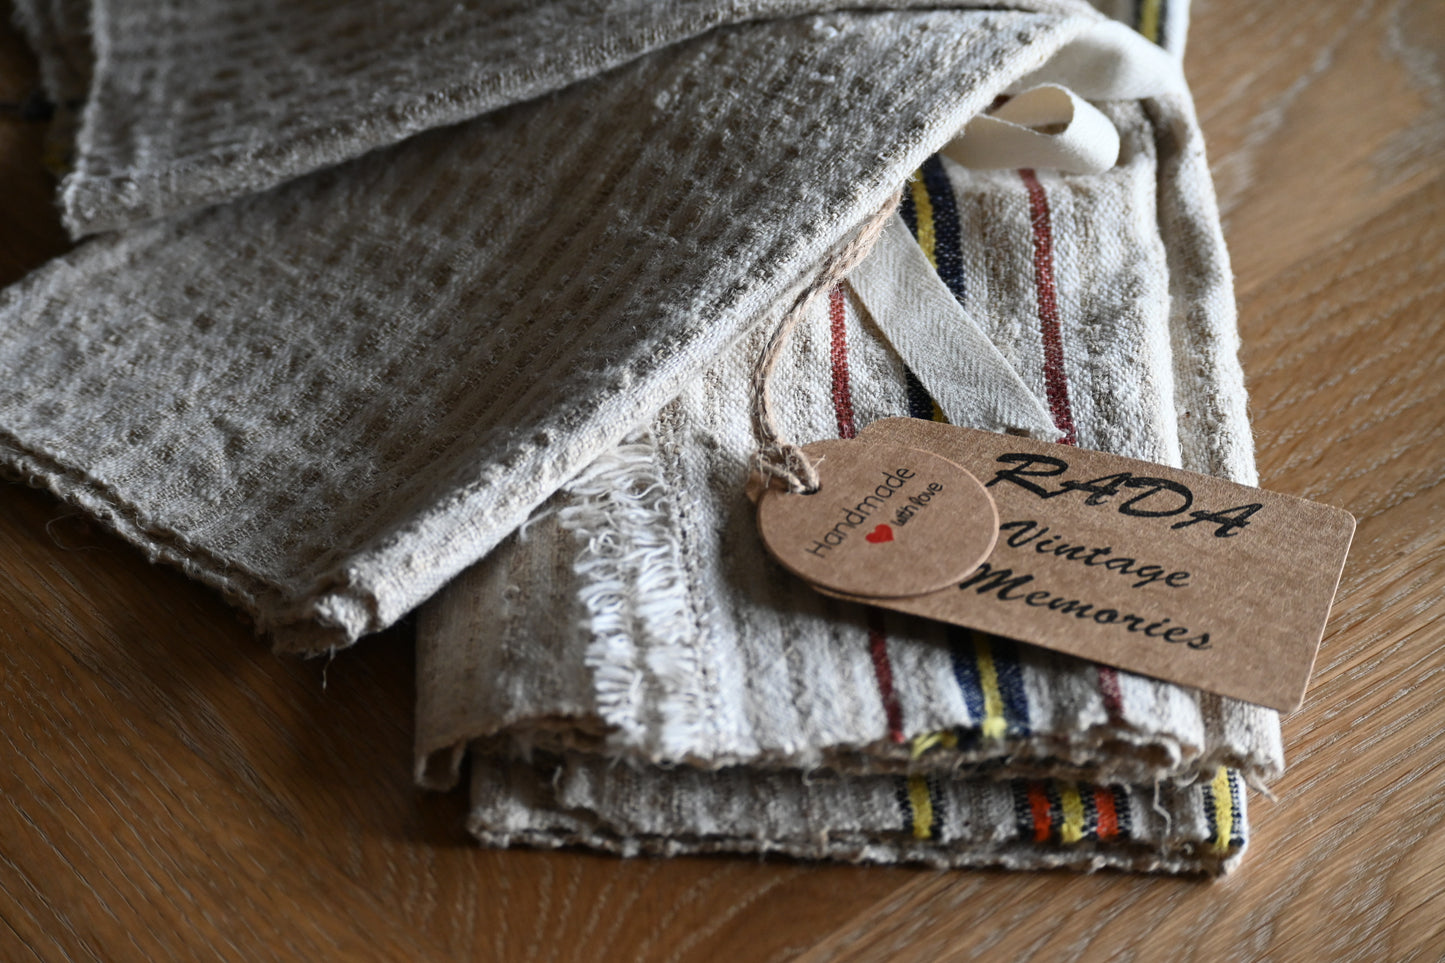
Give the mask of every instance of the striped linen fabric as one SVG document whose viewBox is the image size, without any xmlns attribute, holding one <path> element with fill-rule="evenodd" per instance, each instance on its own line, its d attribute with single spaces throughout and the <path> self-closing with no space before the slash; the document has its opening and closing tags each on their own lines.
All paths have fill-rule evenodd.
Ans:
<svg viewBox="0 0 1445 963">
<path fill-rule="evenodd" d="M 1073 782 L 971 778 L 858 776 L 735 768 L 712 770 L 621 767 L 599 755 L 568 753 L 558 756 L 540 752 L 527 762 L 484 756 L 473 759 L 471 827 L 474 834 L 486 844 L 550 846 L 578 844 L 620 854 L 754 853 L 878 863 L 911 862 L 942 868 L 963 867 L 1113 869 L 1195 874 L 1224 872 L 1236 865 L 1245 844 L 1243 796 L 1238 776 L 1225 768 L 1193 787 L 1095 787 Z"/>
<path fill-rule="evenodd" d="M 470 750 L 474 833 L 489 844 L 585 844 L 619 852 L 739 851 L 940 865 L 1077 866 L 1216 873 L 1235 865 L 1248 838 L 1242 784 L 1271 781 L 1283 766 L 1275 712 L 1152 680 L 993 637 L 823 598 L 774 566 L 759 546 L 742 484 L 753 442 L 746 413 L 748 377 L 767 330 L 736 345 L 642 431 L 593 466 L 524 531 L 425 606 L 420 624 L 418 776 L 426 785 L 450 786 Z M 1197 440 L 1239 430 L 1227 418 L 1184 407 L 1201 386 L 1181 390 L 1179 348 L 1226 336 L 1233 316 L 1189 303 L 1169 265 L 1209 263 L 1213 255 L 1188 248 L 1202 237 L 1168 230 L 1155 191 L 1177 189 L 1180 118 L 1159 105 L 1105 104 L 1126 145 L 1117 168 L 1091 178 L 1030 171 L 970 172 L 934 155 L 907 181 L 901 215 L 943 280 L 1051 412 L 1067 442 L 1217 472 L 1220 448 Z M 941 417 L 928 393 L 841 284 L 816 303 L 774 385 L 793 438 L 848 437 L 877 417 Z M 1250 461 L 1236 457 L 1227 472 L 1250 481 Z M 1213 387 L 1228 392 L 1234 382 L 1222 372 Z"/>
</svg>

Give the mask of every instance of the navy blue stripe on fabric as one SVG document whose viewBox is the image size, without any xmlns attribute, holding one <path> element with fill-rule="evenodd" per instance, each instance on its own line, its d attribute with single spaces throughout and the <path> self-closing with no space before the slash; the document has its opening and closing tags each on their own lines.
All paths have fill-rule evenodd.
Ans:
<svg viewBox="0 0 1445 963">
<path fill-rule="evenodd" d="M 914 813 L 909 791 L 908 778 L 904 776 L 895 777 L 895 796 L 898 802 L 904 831 L 911 834 L 914 826 Z"/>
<path fill-rule="evenodd" d="M 909 416 L 918 419 L 931 420 L 934 412 L 934 400 L 913 371 L 905 363 L 904 370 L 907 402 Z"/>
<path fill-rule="evenodd" d="M 1018 643 L 996 636 L 990 636 L 991 648 L 1000 692 L 1004 705 L 1004 713 L 1009 735 L 1025 737 L 1031 735 L 1031 719 L 1019 656 Z"/>
<path fill-rule="evenodd" d="M 969 714 L 975 728 L 981 724 L 985 716 L 984 696 L 977 666 L 976 651 L 969 631 L 958 626 L 949 626 L 947 637 L 949 642 L 954 675 Z"/>
<path fill-rule="evenodd" d="M 1237 773 L 1233 770 L 1229 770 L 1227 774 L 1230 796 L 1231 824 L 1232 829 L 1230 835 L 1229 844 L 1236 847 L 1244 845 L 1245 841 L 1243 834 L 1243 815 L 1241 809 L 1241 797 L 1242 793 Z"/>
<path fill-rule="evenodd" d="M 1086 837 L 1098 840 L 1099 815 L 1095 797 L 1095 786 L 1085 783 L 1081 783 L 1076 787 L 1084 808 L 1084 833 Z"/>
<path fill-rule="evenodd" d="M 1211 843 L 1218 839 L 1218 823 L 1216 813 L 1216 803 L 1214 790 L 1211 784 L 1204 783 L 1198 794 L 1205 817 L 1207 830 L 1207 841 Z"/>
<path fill-rule="evenodd" d="M 1049 812 L 1049 836 L 1051 840 L 1056 840 L 1063 822 L 1063 815 L 1062 800 L 1058 782 L 1054 780 L 1047 780 L 1042 784 L 1044 795 L 1048 802 Z"/>
<path fill-rule="evenodd" d="M 940 777 L 936 776 L 929 776 L 926 781 L 932 807 L 932 819 L 930 827 L 931 838 L 938 842 L 945 842 L 943 831 L 947 813 L 946 802 Z"/>
<path fill-rule="evenodd" d="M 1029 797 L 1029 784 L 1027 780 L 1016 779 L 1010 781 L 1017 831 L 1020 838 L 1024 840 L 1032 840 L 1034 835 L 1034 824 L 1031 803 Z"/>
<path fill-rule="evenodd" d="M 960 221 L 957 204 L 952 185 L 939 155 L 929 156 L 920 169 L 925 187 L 933 208 L 934 258 L 938 275 L 960 303 L 964 303 L 966 293 L 962 254 Z"/>
<path fill-rule="evenodd" d="M 902 192 L 902 198 L 899 209 L 899 214 L 916 241 L 918 234 L 917 212 L 911 191 L 906 188 Z"/>
</svg>

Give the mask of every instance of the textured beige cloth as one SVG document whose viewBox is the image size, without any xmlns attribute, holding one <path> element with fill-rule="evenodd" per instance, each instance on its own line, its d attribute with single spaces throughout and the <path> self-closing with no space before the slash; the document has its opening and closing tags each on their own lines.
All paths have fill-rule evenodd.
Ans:
<svg viewBox="0 0 1445 963">
<path fill-rule="evenodd" d="M 499 0 L 462 4 L 424 0 L 370 0 L 364 3 L 291 0 L 20 0 L 22 24 L 49 37 L 60 31 L 70 49 L 83 46 L 73 37 L 90 26 L 96 64 L 73 171 L 62 188 L 61 205 L 67 225 L 77 237 L 243 196 L 348 160 L 435 127 L 454 124 L 553 92 L 719 28 L 853 9 L 857 19 L 885 9 L 993 8 L 1079 15 L 1081 4 L 1063 0 L 934 3 L 921 0 L 685 0 L 660 4 L 651 0 Z M 836 79 L 865 78 L 873 57 L 861 49 L 856 68 L 839 64 Z M 803 85 L 794 91 L 807 124 L 811 98 Z M 809 55 L 800 48 L 794 64 L 807 70 Z M 755 121 L 753 103 L 733 119 Z"/>
<path fill-rule="evenodd" d="M 438 129 L 238 201 L 104 235 L 37 271 L 0 300 L 0 464 L 88 510 L 153 556 L 221 589 L 289 650 L 323 651 L 389 625 L 490 549 L 566 480 L 668 401 L 747 327 L 774 315 L 826 252 L 998 92 L 1098 16 L 1081 3 L 1065 14 L 991 10 L 867 11 L 751 21 L 673 44 L 609 72 L 457 127 Z M 184 91 L 161 97 L 177 67 L 125 57 L 106 3 L 96 6 L 98 61 L 72 188 L 93 162 L 96 130 L 127 130 L 146 147 L 135 160 L 165 171 L 154 182 L 178 183 L 207 164 L 145 126 L 154 122 L 174 134 L 230 124 L 246 142 L 267 140 L 292 109 L 279 99 L 252 125 L 237 93 L 193 115 Z M 174 49 L 212 29 L 199 11 L 245 4 L 181 5 L 154 41 Z M 130 115 L 104 93 L 118 76 L 166 122 Z M 603 46 L 647 41 L 652 27 L 611 15 L 593 19 L 618 35 Z M 324 49 L 351 37 L 301 19 L 294 30 Z M 226 74 L 225 30 L 194 56 Z M 512 12 L 539 37 L 552 27 L 542 8 Z M 372 61 L 427 64 L 442 57 L 372 54 Z M 123 203 L 130 188 L 116 181 L 113 199 Z"/>
<path fill-rule="evenodd" d="M 418 778 L 434 787 L 451 785 L 470 746 L 474 833 L 487 843 L 584 844 L 621 852 L 741 851 L 947 865 L 1119 867 L 1177 872 L 1221 872 L 1236 862 L 1247 840 L 1241 781 L 1269 782 L 1283 766 L 1276 712 L 1032 648 L 824 598 L 776 566 L 762 550 L 743 489 L 754 441 L 748 417 L 750 377 L 768 331 L 759 331 L 717 361 L 642 432 L 595 463 L 522 532 L 425 606 L 419 628 Z M 1020 172 L 971 172 L 943 159 L 909 189 L 932 213 L 906 210 L 962 304 L 1042 406 L 1056 406 L 1061 385 L 1078 445 L 1253 481 L 1219 235 L 1180 229 L 1180 205 L 1212 223 L 1188 119 L 1178 103 L 1103 105 L 1123 140 L 1119 165 L 1099 176 L 1033 175 L 1044 200 L 1064 370 L 1050 373 L 1040 315 L 1038 195 Z M 891 345 L 851 297 L 818 303 L 773 378 L 790 436 L 805 441 L 840 434 L 845 413 L 852 426 L 916 411 L 918 386 Z M 1101 830 L 1096 800 L 1104 788 L 1128 832 Z M 990 427 L 991 405 L 979 405 L 979 427 Z"/>
<path fill-rule="evenodd" d="M 550 510 L 439 600 L 424 620 L 418 771 L 444 785 L 473 746 L 473 831 L 487 842 L 584 843 L 623 852 L 733 850 L 954 865 L 1101 866 L 1215 872 L 1234 864 L 1246 840 L 1241 777 L 1268 781 L 1281 766 L 1275 714 L 1069 660 L 822 602 L 770 568 L 743 519 L 739 476 L 750 445 L 738 391 L 759 336 L 859 222 L 970 119 L 1101 19 L 1079 0 L 863 4 L 801 0 L 339 4 L 282 0 L 21 0 L 17 7 L 61 116 L 81 120 L 59 204 L 74 236 L 102 233 L 0 296 L 0 465 L 86 509 L 147 552 L 220 589 L 291 651 L 323 651 L 389 625 L 497 545 L 550 496 Z M 1041 403 L 1053 404 L 1038 336 L 1038 191 L 1046 200 L 1077 442 L 1252 481 L 1226 259 L 1187 95 L 1103 106 L 1125 136 L 1124 161 L 1095 179 L 951 174 L 975 256 L 962 262 L 969 310 Z M 886 342 L 845 302 L 841 319 L 819 312 L 785 374 L 794 434 L 813 438 L 841 417 L 821 378 L 839 325 L 853 348 L 851 419 L 908 411 L 917 393 Z M 1161 43 L 1182 43 L 1182 3 L 1173 11 Z"/>
</svg>

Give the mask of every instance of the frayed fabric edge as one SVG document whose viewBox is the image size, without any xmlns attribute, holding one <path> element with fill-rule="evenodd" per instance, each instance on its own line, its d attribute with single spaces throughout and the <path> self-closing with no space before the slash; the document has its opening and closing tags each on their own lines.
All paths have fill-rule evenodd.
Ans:
<svg viewBox="0 0 1445 963">
<path fill-rule="evenodd" d="M 564 489 L 575 501 L 558 512 L 559 525 L 578 539 L 579 549 L 573 568 L 579 578 L 578 597 L 587 615 L 583 628 L 591 638 L 583 659 L 594 674 L 596 703 L 603 722 L 616 729 L 613 739 L 634 749 L 642 747 L 661 762 L 697 745 L 705 730 L 707 709 L 697 686 L 700 668 L 695 650 L 687 642 L 697 627 L 691 613 L 691 592 L 669 486 L 656 456 L 655 440 L 642 431 L 597 460 Z M 647 703 L 652 679 L 666 695 L 650 708 Z"/>
</svg>

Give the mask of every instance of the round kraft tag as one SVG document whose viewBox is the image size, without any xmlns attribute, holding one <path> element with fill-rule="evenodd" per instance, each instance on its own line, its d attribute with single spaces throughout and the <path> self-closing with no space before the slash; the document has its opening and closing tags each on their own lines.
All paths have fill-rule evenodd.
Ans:
<svg viewBox="0 0 1445 963">
<path fill-rule="evenodd" d="M 884 442 L 829 439 L 803 448 L 817 469 L 821 485 L 815 494 L 796 494 L 769 488 L 758 500 L 758 523 L 765 546 L 786 568 L 819 587 L 845 595 L 873 598 L 902 598 L 930 593 L 961 581 L 989 556 L 998 534 L 998 514 L 990 494 L 975 477 L 959 465 L 931 452 Z"/>
</svg>

